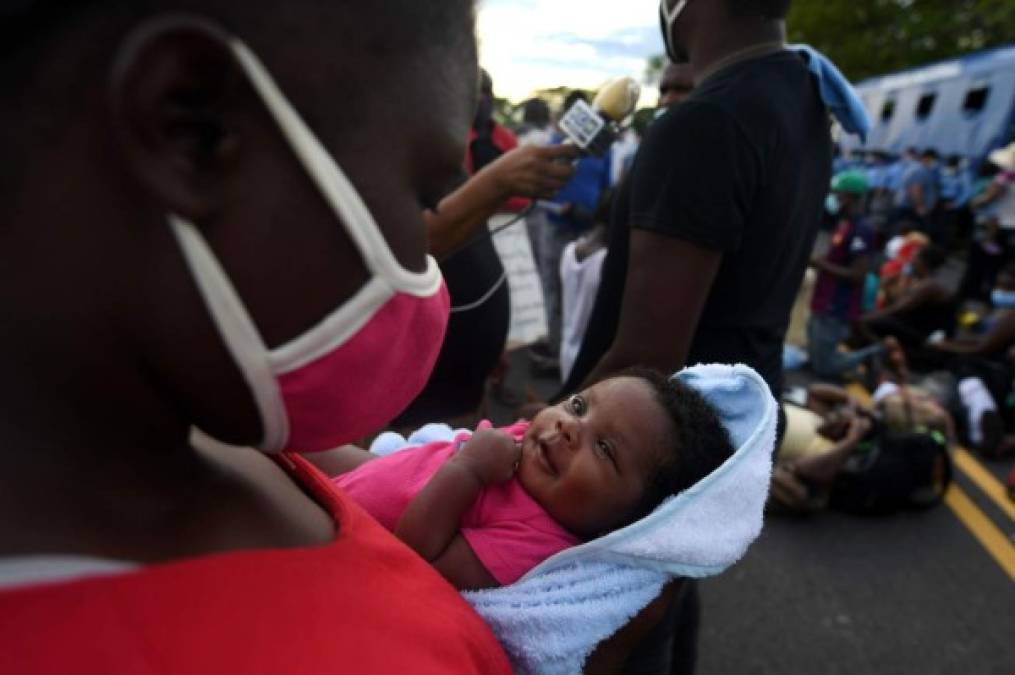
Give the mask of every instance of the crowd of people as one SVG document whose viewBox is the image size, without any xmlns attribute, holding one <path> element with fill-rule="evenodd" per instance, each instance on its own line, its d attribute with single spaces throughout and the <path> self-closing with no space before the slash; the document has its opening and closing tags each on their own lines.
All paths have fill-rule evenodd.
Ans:
<svg viewBox="0 0 1015 675">
<path fill-rule="evenodd" d="M 884 152 L 869 152 L 861 163 L 838 157 L 827 211 L 832 229 L 827 250 L 812 262 L 817 274 L 807 332 L 811 371 L 824 378 L 855 377 L 862 366 L 870 383 L 877 375 L 886 337 L 896 339 L 915 370 L 925 373 L 947 373 L 957 381 L 955 409 L 963 439 L 988 456 L 1005 456 L 1014 450 L 1009 402 L 1014 372 L 1010 350 L 1015 342 L 1015 317 L 1010 299 L 1015 270 L 1012 265 L 1015 224 L 1015 144 L 994 151 L 973 169 L 955 155 L 941 166 L 936 150 L 909 150 L 892 163 Z M 976 391 L 975 399 L 963 398 L 966 391 Z"/>
<path fill-rule="evenodd" d="M 836 147 L 823 219 L 827 242 L 819 243 L 796 302 L 804 308 L 788 331 L 799 336 L 784 357 L 786 364 L 825 384 L 858 381 L 883 400 L 886 382 L 896 383 L 901 375 L 888 361 L 904 363 L 909 386 L 891 393 L 948 417 L 932 428 L 951 444 L 964 443 L 990 458 L 1003 458 L 1015 452 L 1015 311 L 1010 297 L 1015 289 L 1015 145 L 997 149 L 979 162 L 954 154 L 943 161 L 936 150 L 910 148 L 900 155 L 874 150 L 844 156 Z M 566 390 L 578 382 L 569 379 L 589 327 L 608 250 L 611 215 L 616 189 L 631 164 L 587 158 L 578 160 L 579 173 L 565 189 L 540 206 L 528 218 L 546 300 L 549 339 L 531 348 L 529 356 L 538 374 L 560 374 Z M 694 90 L 688 66 L 670 63 L 662 78 L 657 119 Z M 561 142 L 545 112 L 536 131 L 523 125 L 521 134 L 544 133 L 536 142 Z M 548 111 L 546 103 L 534 98 L 523 106 Z M 589 207 L 597 194 L 600 202 L 594 214 Z M 627 138 L 613 146 L 626 153 Z M 794 409 L 789 417 L 799 424 L 800 414 Z M 919 384 L 928 381 L 932 397 Z M 879 430 L 866 426 L 867 437 Z M 631 133 L 635 148 L 641 139 Z M 849 398 L 849 409 L 860 404 Z"/>
<path fill-rule="evenodd" d="M 811 270 L 795 298 L 804 307 L 788 330 L 801 336 L 789 349 L 802 348 L 809 376 L 831 384 L 853 379 L 875 390 L 893 372 L 885 366 L 887 340 L 897 347 L 918 378 L 950 376 L 953 387 L 936 389 L 941 407 L 958 418 L 950 442 L 965 442 L 989 457 L 1003 457 L 1015 451 L 1015 429 L 1010 405 L 1013 400 L 1015 325 L 1009 296 L 1014 288 L 1015 202 L 1013 146 L 998 149 L 976 165 L 956 154 L 942 162 L 936 150 L 910 148 L 897 157 L 883 150 L 833 156 L 822 225 L 827 233 L 809 263 Z M 528 349 L 535 373 L 561 376 L 563 394 L 582 382 L 571 376 L 585 339 L 595 340 L 601 325 L 616 326 L 617 315 L 610 322 L 592 321 L 612 236 L 611 228 L 619 187 L 628 176 L 642 136 L 631 130 L 603 157 L 581 157 L 575 163 L 575 173 L 558 193 L 531 206 L 526 220 L 544 294 L 549 337 Z M 524 116 L 518 132 L 522 145 L 552 147 L 565 141 L 545 100 L 533 99 L 523 103 Z M 656 122 L 694 90 L 688 65 L 670 64 L 662 76 Z M 558 117 L 584 94 L 577 92 L 566 98 Z M 799 353 L 785 360 L 792 368 L 801 365 Z"/>
<path fill-rule="evenodd" d="M 670 65 L 662 76 L 658 115 L 640 134 L 628 129 L 604 156 L 582 155 L 556 126 L 548 103 L 531 99 L 516 134 L 494 115 L 494 81 L 478 69 L 472 0 L 359 4 L 300 1 L 267 22 L 260 2 L 155 0 L 143 3 L 18 2 L 1 9 L 4 165 L 0 179 L 5 374 L 1 431 L 8 467 L 0 475 L 0 653 L 12 672 L 357 672 L 508 673 L 520 655 L 457 592 L 511 585 L 547 558 L 639 521 L 740 453 L 719 398 L 671 376 L 690 364 L 738 364 L 773 412 L 758 423 L 765 453 L 753 492 L 766 493 L 770 451 L 777 459 L 771 494 L 791 511 L 837 504 L 863 511 L 933 503 L 948 466 L 940 447 L 963 438 L 992 457 L 1014 451 L 1015 269 L 1012 265 L 1015 145 L 994 153 L 975 179 L 961 161 L 912 150 L 897 162 L 877 151 L 858 162 L 834 156 L 828 115 L 856 115 L 837 104 L 851 92 L 821 55 L 785 46 L 788 0 L 661 1 L 660 17 Z M 545 303 L 547 338 L 527 351 L 537 370 L 559 378 L 559 392 L 523 411 L 527 420 L 497 431 L 479 421 L 504 377 L 510 285 L 487 222 L 505 212 L 525 224 Z M 695 582 L 672 575 L 575 658 L 586 672 L 694 672 L 700 606 Z M 864 377 L 876 390 L 872 407 L 833 387 L 811 387 L 803 406 L 780 408 L 791 309 L 805 301 L 810 371 L 821 379 Z M 468 430 L 382 459 L 358 446 L 384 428 L 403 430 L 443 421 Z M 734 561 L 760 532 L 763 495 L 747 526 Z M 962 258 L 969 262 L 957 290 L 942 275 Z M 824 210 L 831 231 L 827 252 L 814 256 Z M 862 451 L 880 438 L 906 455 Z"/>
<path fill-rule="evenodd" d="M 1015 276 L 1015 144 L 997 149 L 974 166 L 969 159 L 954 154 L 942 162 L 936 150 L 910 148 L 898 157 L 883 151 L 869 151 L 850 158 L 835 151 L 824 217 L 827 243 L 819 243 L 796 301 L 805 309 L 796 315 L 798 344 L 788 346 L 787 365 L 818 381 L 817 389 L 854 380 L 873 392 L 878 407 L 897 398 L 918 411 L 932 409 L 934 424 L 928 425 L 919 413 L 911 426 L 949 444 L 963 443 L 989 458 L 1005 458 L 1015 451 Z M 610 216 L 614 191 L 603 186 L 599 213 L 576 226 L 556 230 L 552 235 L 567 242 L 539 255 L 550 325 L 563 321 L 563 333 L 551 330 L 548 347 L 537 345 L 530 356 L 538 372 L 558 372 L 567 381 L 586 335 L 607 253 Z M 777 475 L 776 496 L 798 508 L 810 508 L 816 503 L 799 478 L 808 474 L 810 462 L 798 462 L 801 412 L 789 403 L 793 440 Z M 659 115 L 693 90 L 685 65 L 670 65 L 662 79 Z M 831 425 L 832 439 L 817 433 L 815 424 L 803 424 L 810 434 L 808 447 L 826 449 L 846 438 L 847 426 Z M 856 454 L 854 442 L 848 450 L 830 454 L 820 465 L 844 467 L 848 458 Z M 862 404 L 843 393 L 837 419 L 853 414 Z M 869 439 L 884 430 L 869 422 L 876 414 L 864 417 L 864 438 Z M 896 414 L 892 428 L 898 433 L 906 426 Z M 568 191 L 562 191 L 554 201 L 567 200 Z M 546 222 L 539 222 L 535 229 L 545 233 Z M 563 288 L 563 307 L 555 298 Z"/>
<path fill-rule="evenodd" d="M 837 156 L 827 208 L 830 237 L 826 249 L 811 262 L 817 277 L 801 291 L 800 304 L 810 310 L 796 316 L 798 322 L 806 321 L 807 369 L 821 380 L 851 379 L 867 385 L 880 407 L 886 392 L 901 398 L 907 415 L 886 426 L 895 434 L 908 433 L 911 441 L 934 439 L 945 448 L 961 443 L 994 460 L 1015 453 L 1015 322 L 1013 246 L 1015 229 L 1015 142 L 992 152 L 975 166 L 961 156 L 952 156 L 942 165 L 937 150 L 911 148 L 897 158 L 884 151 L 870 151 L 857 158 Z M 824 428 L 811 422 L 795 429 L 808 442 L 795 442 L 823 458 L 800 460 L 800 449 L 780 456 L 772 493 L 783 506 L 803 511 L 815 507 L 812 464 L 836 467 L 842 485 L 855 490 L 857 481 L 866 480 L 874 491 L 893 495 L 904 482 L 870 461 L 850 473 L 848 463 L 858 452 L 833 452 L 831 444 L 849 437 L 844 426 Z M 915 490 L 936 484 L 939 496 L 947 484 L 945 473 L 933 463 L 948 460 L 939 454 L 908 452 L 912 472 L 923 477 L 909 485 Z M 866 439 L 887 447 L 900 444 L 878 428 L 867 432 Z M 839 415 L 857 410 L 861 403 L 843 394 Z M 1008 479 L 1008 490 L 1015 497 L 1015 471 Z"/>
</svg>

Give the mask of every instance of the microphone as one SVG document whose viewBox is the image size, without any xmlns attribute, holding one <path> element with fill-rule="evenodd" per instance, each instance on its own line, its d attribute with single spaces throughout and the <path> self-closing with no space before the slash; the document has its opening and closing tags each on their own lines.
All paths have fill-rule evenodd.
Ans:
<svg viewBox="0 0 1015 675">
<path fill-rule="evenodd" d="M 606 83 L 598 92 L 591 105 L 580 99 L 576 101 L 560 120 L 560 128 L 572 143 L 583 150 L 587 154 L 598 156 L 605 154 L 615 141 L 620 130 L 620 124 L 634 112 L 640 95 L 640 85 L 632 77 L 618 77 Z"/>
</svg>

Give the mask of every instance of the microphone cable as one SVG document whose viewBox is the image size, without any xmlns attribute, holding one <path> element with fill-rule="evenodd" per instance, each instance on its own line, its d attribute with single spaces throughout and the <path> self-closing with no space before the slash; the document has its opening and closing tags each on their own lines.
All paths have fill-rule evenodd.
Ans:
<svg viewBox="0 0 1015 675">
<path fill-rule="evenodd" d="M 528 207 L 506 222 L 492 229 L 487 227 L 485 232 L 468 240 L 439 259 L 438 263 L 445 263 L 476 245 L 488 239 L 492 239 L 493 236 L 525 219 L 529 215 L 533 212 L 536 207 L 534 202 L 528 206 Z"/>
</svg>

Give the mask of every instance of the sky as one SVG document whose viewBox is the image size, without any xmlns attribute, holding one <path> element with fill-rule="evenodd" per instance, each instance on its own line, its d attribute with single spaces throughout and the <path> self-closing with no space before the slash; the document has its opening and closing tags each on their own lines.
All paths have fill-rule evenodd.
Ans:
<svg viewBox="0 0 1015 675">
<path fill-rule="evenodd" d="M 611 77 L 628 74 L 641 81 L 648 57 L 664 52 L 658 17 L 658 0 L 481 0 L 478 21 L 481 63 L 491 73 L 497 95 L 517 102 L 527 98 L 534 89 L 565 85 L 571 87 L 594 89 Z M 643 97 L 655 98 L 644 92 Z"/>
</svg>

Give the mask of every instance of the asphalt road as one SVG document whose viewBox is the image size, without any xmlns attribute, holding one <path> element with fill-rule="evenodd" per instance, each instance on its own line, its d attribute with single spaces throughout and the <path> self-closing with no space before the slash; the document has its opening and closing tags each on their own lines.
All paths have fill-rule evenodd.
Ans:
<svg viewBox="0 0 1015 675">
<path fill-rule="evenodd" d="M 700 641 L 699 674 L 748 673 L 906 674 L 915 673 L 1012 674 L 1015 670 L 1015 584 L 946 505 L 931 511 L 867 520 L 833 513 L 802 519 L 770 518 L 760 539 L 741 563 L 721 577 L 702 583 L 703 620 Z M 1015 529 L 1008 520 L 1008 533 Z"/>
<path fill-rule="evenodd" d="M 698 674 L 705 675 L 765 673 L 796 674 L 1015 674 L 1015 503 L 1006 507 L 1000 485 L 1015 462 L 987 463 L 965 452 L 956 464 L 956 486 L 946 503 L 930 511 L 879 518 L 860 518 L 831 512 L 805 518 L 769 517 L 763 533 L 743 561 L 722 576 L 701 584 L 702 612 Z M 528 387 L 545 397 L 556 390 L 553 379 L 532 376 L 524 351 L 513 354 L 507 390 L 518 395 Z M 494 402 L 489 415 L 498 423 L 510 421 L 511 407 Z"/>
</svg>

